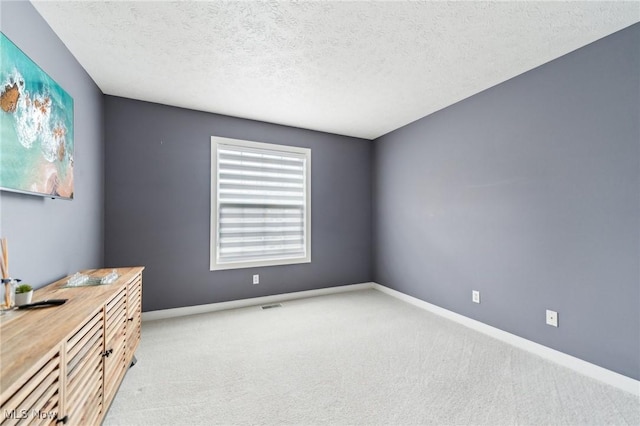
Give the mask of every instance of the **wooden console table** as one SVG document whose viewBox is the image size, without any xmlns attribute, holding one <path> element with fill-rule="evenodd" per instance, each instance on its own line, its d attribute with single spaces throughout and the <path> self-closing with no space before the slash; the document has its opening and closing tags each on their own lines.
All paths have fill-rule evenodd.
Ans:
<svg viewBox="0 0 640 426">
<path fill-rule="evenodd" d="M 64 305 L 51 307 L 11 311 L 0 317 L 0 425 L 27 424 L 48 424 L 97 425 L 101 423 L 130 364 L 140 340 L 141 325 L 142 275 L 143 267 L 117 268 L 118 280 L 111 284 L 70 288 L 63 288 L 69 277 L 34 291 L 33 302 L 48 299 L 69 299 Z M 81 271 L 92 277 L 102 277 L 110 273 L 112 269 Z"/>
</svg>

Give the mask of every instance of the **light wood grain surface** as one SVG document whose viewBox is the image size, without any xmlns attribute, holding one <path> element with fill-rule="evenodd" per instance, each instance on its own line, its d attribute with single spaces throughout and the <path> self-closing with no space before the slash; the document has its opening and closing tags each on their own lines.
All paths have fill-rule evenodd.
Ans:
<svg viewBox="0 0 640 426">
<path fill-rule="evenodd" d="M 42 361 L 53 356 L 60 348 L 60 343 L 71 336 L 82 327 L 89 318 L 104 308 L 105 302 L 119 292 L 142 272 L 143 267 L 129 267 L 127 268 L 115 268 L 120 277 L 114 284 L 71 288 L 61 288 L 67 283 L 67 277 L 34 292 L 33 302 L 48 299 L 69 299 L 64 305 L 44 308 L 11 311 L 0 317 L 0 400 L 5 401 L 13 394 L 24 380 L 34 374 Z M 81 271 L 82 273 L 95 277 L 101 277 L 110 273 L 111 269 Z"/>
</svg>

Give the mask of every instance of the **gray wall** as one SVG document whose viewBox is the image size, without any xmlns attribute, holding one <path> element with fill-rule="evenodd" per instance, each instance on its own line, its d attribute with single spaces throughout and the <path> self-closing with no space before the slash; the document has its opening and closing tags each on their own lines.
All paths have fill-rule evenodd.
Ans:
<svg viewBox="0 0 640 426">
<path fill-rule="evenodd" d="M 640 380 L 640 92 L 640 23 L 377 139 L 374 143 L 374 281 L 399 291 L 631 377 Z M 545 309 L 559 311 L 559 329 L 545 325 Z M 481 305 L 471 303 L 472 288 L 481 291 Z"/>
<path fill-rule="evenodd" d="M 74 98 L 75 176 L 75 197 L 73 202 L 0 191 L 0 235 L 8 239 L 10 256 L 10 271 L 14 277 L 19 277 L 37 287 L 41 286 L 81 269 L 99 267 L 103 264 L 103 124 L 102 93 L 83 69 L 29 2 L 24 1 L 14 2 L 0 1 L 0 29 L 10 39 L 69 93 Z"/>
<path fill-rule="evenodd" d="M 114 97 L 105 96 L 106 171 L 105 261 L 107 265 L 146 265 L 143 304 L 145 311 L 210 303 L 371 281 L 371 141 L 363 140 Z M 312 263 L 305 264 L 210 272 L 209 267 L 210 190 L 210 139 L 211 135 L 312 148 Z M 252 285 L 252 274 L 260 273 L 260 285 Z"/>
</svg>

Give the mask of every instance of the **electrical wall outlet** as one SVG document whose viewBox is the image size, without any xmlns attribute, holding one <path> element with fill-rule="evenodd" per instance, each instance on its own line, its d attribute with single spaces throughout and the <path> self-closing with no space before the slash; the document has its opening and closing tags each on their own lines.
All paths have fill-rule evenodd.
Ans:
<svg viewBox="0 0 640 426">
<path fill-rule="evenodd" d="M 480 302 L 480 292 L 475 290 L 473 290 L 472 293 L 472 301 L 479 304 Z"/>
<path fill-rule="evenodd" d="M 253 277 L 253 283 L 254 285 L 259 284 L 259 274 L 254 274 Z"/>
<path fill-rule="evenodd" d="M 548 310 L 546 310 L 546 324 L 547 324 L 554 327 L 558 327 L 558 313 L 554 311 Z"/>
</svg>

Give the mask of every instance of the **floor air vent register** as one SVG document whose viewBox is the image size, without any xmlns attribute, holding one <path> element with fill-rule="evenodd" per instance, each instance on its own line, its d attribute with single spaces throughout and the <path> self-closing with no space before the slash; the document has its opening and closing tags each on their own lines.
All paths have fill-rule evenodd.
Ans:
<svg viewBox="0 0 640 426">
<path fill-rule="evenodd" d="M 274 304 L 264 305 L 260 307 L 264 310 L 270 309 L 283 307 L 282 306 L 282 304 L 278 303 L 276 304 Z"/>
</svg>

